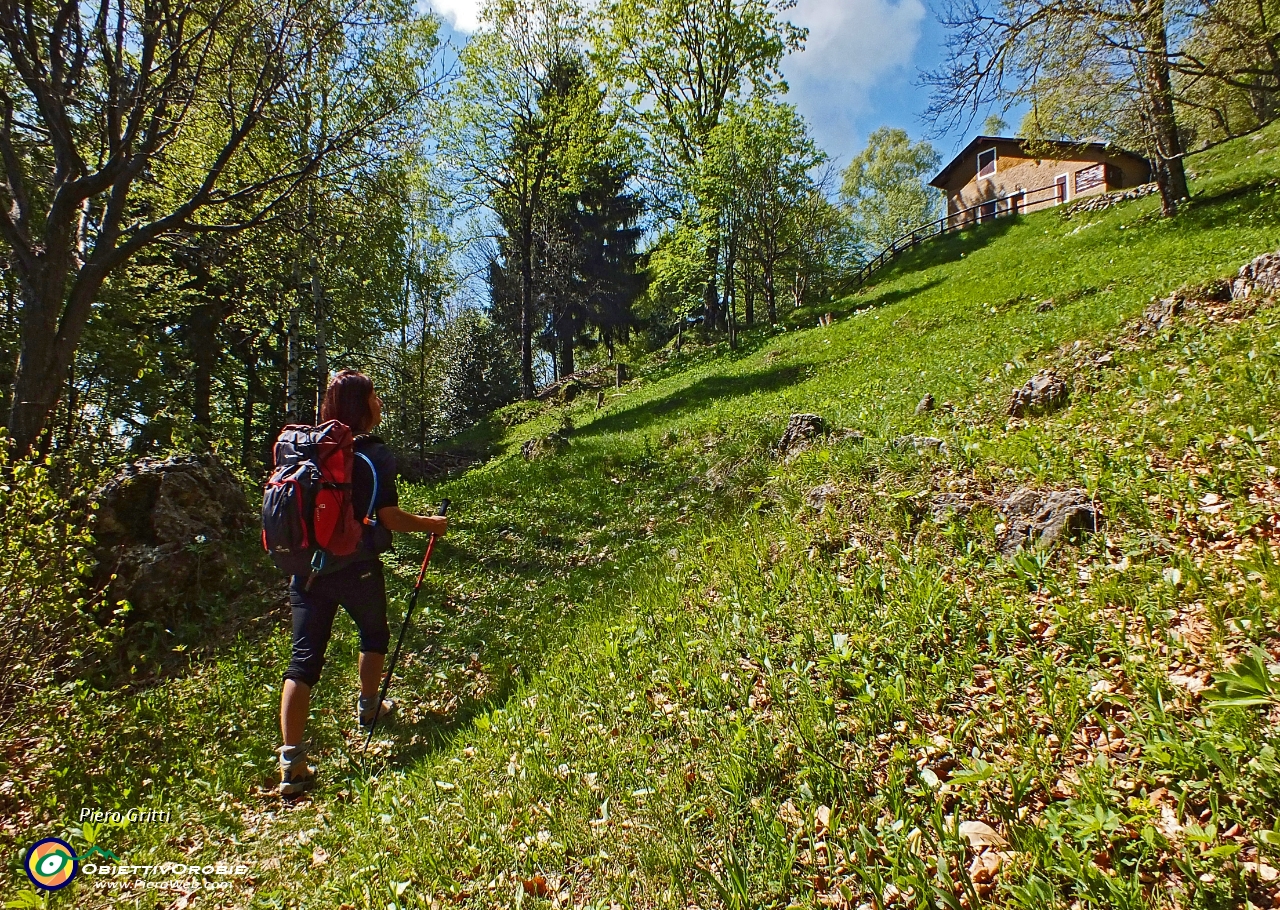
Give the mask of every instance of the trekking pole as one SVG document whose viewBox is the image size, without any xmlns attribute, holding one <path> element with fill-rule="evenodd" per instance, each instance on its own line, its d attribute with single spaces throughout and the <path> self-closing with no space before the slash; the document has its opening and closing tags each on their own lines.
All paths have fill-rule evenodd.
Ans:
<svg viewBox="0 0 1280 910">
<path fill-rule="evenodd" d="M 378 720 L 382 713 L 382 704 L 388 692 L 390 683 L 416 603 L 421 585 L 438 536 L 433 532 L 429 537 L 425 555 L 403 619 L 397 643 L 387 668 L 364 749 L 362 756 L 367 753 Z M 445 497 L 437 514 L 441 516 L 446 515 L 450 500 Z"/>
</svg>

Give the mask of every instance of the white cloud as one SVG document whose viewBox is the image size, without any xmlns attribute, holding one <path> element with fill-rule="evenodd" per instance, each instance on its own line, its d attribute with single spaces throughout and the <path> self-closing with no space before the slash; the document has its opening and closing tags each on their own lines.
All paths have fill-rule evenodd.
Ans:
<svg viewBox="0 0 1280 910">
<path fill-rule="evenodd" d="M 477 30 L 479 26 L 479 16 L 484 0 L 429 0 L 429 5 L 455 28 L 460 31 L 469 33 Z"/>
<path fill-rule="evenodd" d="M 828 152 L 845 160 L 855 153 L 858 130 L 855 121 L 874 112 L 884 113 L 887 99 L 872 91 L 878 86 L 889 96 L 901 94 L 903 82 L 915 76 L 911 71 L 927 12 L 923 0 L 800 0 L 790 15 L 792 21 L 809 29 L 805 49 L 784 61 L 784 71 L 791 86 L 791 99 L 810 122 L 817 139 Z"/>
</svg>

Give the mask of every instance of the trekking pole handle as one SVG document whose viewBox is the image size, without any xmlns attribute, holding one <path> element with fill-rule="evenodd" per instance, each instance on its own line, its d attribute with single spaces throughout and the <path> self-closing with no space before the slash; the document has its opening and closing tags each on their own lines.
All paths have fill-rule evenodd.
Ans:
<svg viewBox="0 0 1280 910">
<path fill-rule="evenodd" d="M 437 514 L 439 516 L 446 516 L 450 503 L 450 499 L 446 498 L 443 498 Z"/>
</svg>

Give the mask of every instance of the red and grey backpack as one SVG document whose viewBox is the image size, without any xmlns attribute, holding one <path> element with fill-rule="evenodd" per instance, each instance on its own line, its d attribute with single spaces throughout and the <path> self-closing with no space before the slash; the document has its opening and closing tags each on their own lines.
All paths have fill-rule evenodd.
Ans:
<svg viewBox="0 0 1280 910">
<path fill-rule="evenodd" d="M 353 434 L 347 425 L 335 420 L 316 426 L 286 425 L 275 443 L 272 472 L 265 486 L 262 513 L 262 542 L 283 574 L 308 577 L 308 584 L 331 558 L 353 555 L 359 546 L 365 526 L 376 526 L 377 473 L 369 457 L 355 451 Z M 352 500 L 352 474 L 356 456 L 365 461 L 373 477 L 373 493 L 363 521 L 357 519 Z"/>
</svg>

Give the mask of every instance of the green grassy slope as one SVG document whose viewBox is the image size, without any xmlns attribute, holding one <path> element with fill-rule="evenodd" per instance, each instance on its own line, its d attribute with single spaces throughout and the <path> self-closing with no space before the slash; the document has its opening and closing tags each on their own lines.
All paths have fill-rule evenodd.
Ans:
<svg viewBox="0 0 1280 910">
<path fill-rule="evenodd" d="M 1196 155 L 1195 204 L 1166 222 L 1152 198 L 1070 218 L 1049 211 L 952 235 L 902 257 L 866 293 L 831 304 L 835 325 L 813 329 L 818 312 L 796 311 L 789 331 L 657 360 L 599 413 L 585 400 L 488 434 L 506 453 L 462 477 L 402 497 L 425 510 L 443 494 L 454 499 L 455 530 L 442 545 L 396 688 L 407 704 L 405 724 L 381 737 L 367 777 L 351 729 L 355 634 L 341 619 L 314 706 L 311 734 L 325 786 L 312 798 L 287 806 L 260 793 L 270 780 L 278 684 L 289 646 L 283 621 L 269 638 L 245 633 L 169 684 L 122 694 L 79 692 L 23 759 L 35 813 L 5 839 L 72 829 L 80 806 L 162 805 L 174 814 L 168 824 L 73 832 L 136 863 L 191 858 L 253 862 L 252 880 L 191 899 L 193 907 L 714 906 L 1213 907 L 1280 906 L 1273 870 L 1280 867 L 1280 706 L 1208 708 L 1199 689 L 1256 643 L 1279 659 L 1280 577 L 1272 550 L 1280 533 L 1280 452 L 1271 432 L 1280 411 L 1280 310 L 1196 309 L 1153 335 L 1137 336 L 1128 322 L 1156 295 L 1224 276 L 1280 243 L 1280 127 Z M 1020 486 L 1086 489 L 1104 515 L 1100 533 L 1009 561 L 996 554 L 994 501 Z M 1071 404 L 1055 414 L 1011 422 L 1003 413 L 1011 389 L 1047 365 L 1071 379 Z M 820 413 L 834 432 L 791 460 L 772 451 L 791 412 Z M 517 454 L 521 441 L 557 427 L 567 414 L 574 424 L 567 453 L 528 465 Z M 153 906 L 81 880 L 55 901 L 83 906 Z M 903 433 L 942 437 L 947 449 L 931 456 L 891 445 Z M 929 503 L 942 491 L 973 502 L 968 516 L 934 515 Z M 397 590 L 411 584 L 417 542 L 399 541 Z M 989 825 L 1000 846 L 974 846 L 974 821 Z M 831 493 L 819 509 L 805 495 L 824 483 Z M 927 392 L 940 408 L 913 413 Z"/>
</svg>

